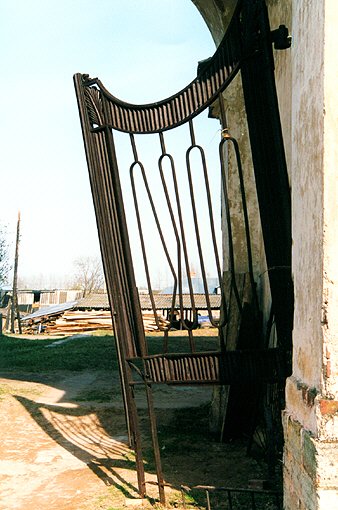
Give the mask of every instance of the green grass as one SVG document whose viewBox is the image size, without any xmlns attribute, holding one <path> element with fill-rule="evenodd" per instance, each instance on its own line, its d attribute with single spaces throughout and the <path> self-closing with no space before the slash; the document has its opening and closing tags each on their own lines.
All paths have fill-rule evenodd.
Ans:
<svg viewBox="0 0 338 510">
<path fill-rule="evenodd" d="M 57 340 L 49 338 L 44 339 L 38 338 L 25 338 L 18 336 L 5 336 L 0 336 L 0 370 L 11 370 L 33 372 L 49 372 L 55 370 L 63 370 L 78 371 L 86 369 L 117 369 L 117 361 L 113 335 L 101 335 L 85 336 L 57 346 L 48 348 L 48 346 Z M 174 336 L 169 338 L 169 351 L 176 352 L 185 352 L 189 351 L 188 339 L 184 336 Z M 196 350 L 212 350 L 216 348 L 217 339 L 213 337 L 196 337 Z M 148 336 L 149 353 L 161 352 L 163 343 L 163 336 Z"/>
<path fill-rule="evenodd" d="M 80 338 L 58 346 L 48 348 L 55 340 L 50 338 L 44 339 L 27 338 L 0 336 L 0 370 L 36 372 L 48 372 L 56 370 L 61 370 L 80 371 L 86 369 L 117 369 L 117 363 L 115 351 L 114 338 L 107 335 L 105 336 L 91 336 Z"/>
<path fill-rule="evenodd" d="M 199 336 L 196 332 L 194 337 L 195 349 L 197 352 L 206 351 L 214 351 L 219 349 L 219 340 L 216 335 L 204 336 L 203 335 Z M 169 336 L 168 347 L 168 351 L 177 353 L 190 352 L 189 339 L 186 332 L 182 332 L 182 335 L 176 336 Z M 150 335 L 146 337 L 149 353 L 150 355 L 162 352 L 163 344 L 163 336 L 157 332 L 156 335 Z"/>
<path fill-rule="evenodd" d="M 54 347 L 47 347 L 57 340 L 49 338 L 44 339 L 38 338 L 25 338 L 18 336 L 0 336 L 0 370 L 36 372 L 48 372 L 56 370 L 63 370 L 78 371 L 86 369 L 118 369 L 114 339 L 112 335 L 101 335 L 85 336 Z M 169 342 L 169 350 L 173 352 L 185 352 L 189 350 L 187 337 L 181 336 L 172 336 Z M 197 350 L 217 349 L 215 338 L 197 337 L 196 342 Z M 161 336 L 151 336 L 147 338 L 150 353 L 161 352 L 163 340 Z"/>
<path fill-rule="evenodd" d="M 98 389 L 100 390 L 93 390 L 81 392 L 80 394 L 76 396 L 76 400 L 79 402 L 89 402 L 94 401 L 99 403 L 110 402 L 111 400 L 111 390 L 106 389 L 108 390 Z"/>
</svg>

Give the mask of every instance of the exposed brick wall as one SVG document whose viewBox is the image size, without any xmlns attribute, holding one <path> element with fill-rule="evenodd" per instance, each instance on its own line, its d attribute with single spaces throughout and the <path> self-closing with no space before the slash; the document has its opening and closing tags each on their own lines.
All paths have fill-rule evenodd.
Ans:
<svg viewBox="0 0 338 510">
<path fill-rule="evenodd" d="M 285 442 L 284 457 L 284 510 L 338 510 L 338 441 L 323 441 L 313 438 L 310 432 L 304 429 L 300 423 L 292 418 L 284 411 L 283 420 Z"/>
</svg>

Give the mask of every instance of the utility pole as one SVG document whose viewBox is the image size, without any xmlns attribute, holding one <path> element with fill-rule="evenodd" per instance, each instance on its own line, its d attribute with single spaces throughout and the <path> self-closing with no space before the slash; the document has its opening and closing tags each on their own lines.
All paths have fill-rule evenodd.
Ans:
<svg viewBox="0 0 338 510">
<path fill-rule="evenodd" d="M 15 254 L 14 267 L 13 281 L 12 302 L 11 325 L 11 333 L 15 333 L 15 316 L 17 317 L 19 333 L 22 333 L 20 317 L 18 302 L 17 285 L 18 261 L 19 252 L 20 232 L 20 210 L 18 213 L 17 229 L 16 242 Z"/>
</svg>

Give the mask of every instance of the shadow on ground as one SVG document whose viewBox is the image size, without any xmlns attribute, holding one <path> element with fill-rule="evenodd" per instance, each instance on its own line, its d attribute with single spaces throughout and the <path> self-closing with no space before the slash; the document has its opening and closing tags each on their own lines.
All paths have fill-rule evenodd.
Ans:
<svg viewBox="0 0 338 510">
<path fill-rule="evenodd" d="M 49 439 L 82 464 L 107 487 L 113 487 L 127 498 L 137 498 L 137 480 L 133 453 L 128 446 L 123 406 L 119 385 L 118 369 L 112 353 L 112 338 L 96 340 L 100 344 L 95 363 L 93 352 L 89 367 L 83 368 L 87 360 L 77 361 L 75 372 L 71 370 L 71 363 L 66 358 L 84 350 L 78 340 L 77 346 L 63 345 L 55 349 L 44 349 L 41 357 L 36 359 L 37 367 L 33 370 L 29 364 L 9 370 L 8 366 L 1 366 L 7 371 L 0 374 L 14 389 L 11 394 Z M 176 387 L 158 386 L 153 389 L 158 425 L 158 434 L 165 481 L 168 485 L 169 499 L 173 506 L 179 507 L 179 490 L 181 485 L 190 486 L 199 484 L 220 486 L 247 487 L 249 478 L 263 478 L 265 466 L 256 460 L 246 456 L 246 444 L 242 441 L 221 444 L 209 434 L 208 418 L 211 389 L 203 387 Z M 144 457 L 150 498 L 157 498 L 156 478 L 144 389 L 140 387 L 136 392 L 136 400 L 138 405 L 144 450 Z M 204 495 L 196 494 L 193 500 L 194 507 L 205 506 Z M 28 394 L 23 387 L 27 384 L 37 384 L 36 394 Z M 42 466 L 50 466 L 47 449 L 45 459 L 42 451 L 39 457 Z M 57 361 L 52 365 L 49 352 L 54 351 L 52 358 Z M 110 357 L 110 370 L 107 365 L 107 351 Z M 39 362 L 46 352 L 49 359 Z M 75 469 L 68 472 L 68 477 L 75 473 Z M 228 508 L 219 504 L 216 508 Z M 54 508 L 46 504 L 45 508 Z M 20 348 L 20 342 L 15 345 Z"/>
</svg>

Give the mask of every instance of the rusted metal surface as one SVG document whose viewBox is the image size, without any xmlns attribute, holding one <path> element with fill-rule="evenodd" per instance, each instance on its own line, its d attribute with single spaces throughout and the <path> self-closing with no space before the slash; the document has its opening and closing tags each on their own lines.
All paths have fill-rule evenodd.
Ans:
<svg viewBox="0 0 338 510">
<path fill-rule="evenodd" d="M 136 105 L 123 102 L 112 95 L 97 78 L 92 79 L 87 75 L 83 75 L 83 79 L 86 86 L 85 95 L 89 118 L 93 129 L 99 130 L 105 126 L 129 133 L 159 133 L 178 126 L 186 122 L 208 107 L 230 83 L 239 70 L 242 57 L 240 11 L 242 2 L 240 0 L 235 14 L 221 43 L 212 58 L 200 68 L 197 78 L 180 92 L 162 101 L 145 105 Z"/>
<path fill-rule="evenodd" d="M 248 332 L 247 349 L 242 351 L 227 351 L 227 326 L 229 321 L 230 297 L 234 296 L 240 322 L 243 311 L 243 305 L 237 283 L 234 250 L 232 240 L 232 220 L 228 203 L 225 152 L 226 146 L 234 150 L 238 169 L 240 206 L 243 212 L 243 222 L 247 252 L 247 262 L 252 301 L 252 312 L 256 320 L 259 313 L 252 264 L 250 233 L 242 169 L 237 141 L 224 129 L 219 144 L 219 176 L 224 197 L 229 247 L 230 277 L 227 281 L 221 265 L 222 256 L 218 247 L 213 199 L 210 191 L 209 172 L 205 152 L 195 133 L 194 118 L 215 101 L 219 102 L 223 128 L 227 127 L 222 93 L 245 63 L 261 51 L 260 40 L 270 38 L 270 33 L 262 33 L 255 16 L 260 16 L 266 6 L 263 0 L 255 2 L 256 14 L 250 19 L 251 4 L 250 0 L 240 0 L 223 41 L 212 58 L 199 66 L 196 79 L 184 89 L 168 99 L 148 105 L 132 105 L 119 100 L 107 91 L 99 79 L 79 74 L 74 77 L 106 281 L 113 321 L 130 442 L 135 446 L 140 495 L 145 495 L 145 483 L 140 430 L 134 393 L 133 373 L 137 373 L 145 387 L 152 435 L 160 500 L 165 502 L 163 478 L 151 389 L 152 383 L 181 384 L 231 384 L 245 381 L 248 385 L 258 381 L 264 384 L 284 380 L 287 373 L 287 357 L 282 349 L 258 349 L 260 338 L 256 330 Z M 132 158 L 129 164 L 132 199 L 150 303 L 157 327 L 163 331 L 163 349 L 161 354 L 150 356 L 145 335 L 130 243 L 115 145 L 116 131 L 128 133 Z M 204 291 L 203 297 L 210 322 L 218 331 L 218 352 L 196 352 L 194 334 L 198 325 L 198 305 L 194 291 L 187 228 L 182 210 L 183 203 L 190 211 Z M 154 232 L 159 240 L 173 283 L 169 307 L 169 324 L 159 320 L 157 300 L 152 283 L 150 254 L 153 247 L 148 245 L 144 234 L 147 227 L 143 214 L 143 207 L 146 200 L 155 226 Z M 157 170 L 164 200 L 158 208 L 148 174 L 138 146 L 138 135 L 154 134 L 158 135 Z M 189 128 L 189 137 L 185 154 L 185 166 L 177 165 L 174 155 L 167 148 L 166 131 L 186 123 Z M 201 238 L 201 221 L 191 157 L 193 152 L 198 154 L 203 179 L 198 192 L 206 196 L 206 208 L 203 212 L 203 223 L 207 224 L 210 237 L 210 252 L 206 255 Z M 188 332 L 190 352 L 170 354 L 168 338 L 178 310 L 180 328 Z M 211 257 L 215 266 L 220 290 L 220 314 L 216 314 L 212 296 L 208 290 L 206 259 Z M 161 224 L 159 209 L 165 209 L 170 220 L 170 228 L 175 241 L 169 245 L 167 230 Z M 181 192 L 178 177 L 183 170 L 189 185 Z M 188 293 L 183 296 L 183 277 L 186 273 Z M 185 311 L 187 301 L 190 307 L 191 315 L 189 321 Z M 140 197 L 140 182 L 145 193 Z"/>
<path fill-rule="evenodd" d="M 277 348 L 270 349 L 259 349 L 216 352 L 178 353 L 159 354 L 143 357 L 144 369 L 139 372 L 147 383 L 183 384 L 234 384 L 238 383 L 247 384 L 273 383 L 283 381 L 285 377 L 288 361 L 285 356 L 285 352 Z M 137 366 L 137 358 L 127 360 L 132 367 Z"/>
<path fill-rule="evenodd" d="M 144 236 L 144 230 L 145 226 L 141 215 L 137 189 L 134 178 L 135 171 L 137 167 L 140 171 L 163 250 L 174 282 L 170 312 L 173 317 L 178 301 L 181 320 L 183 329 L 191 331 L 197 327 L 198 319 L 191 274 L 191 270 L 181 203 L 175 164 L 173 156 L 165 151 L 164 133 L 160 133 L 160 141 L 162 153 L 159 158 L 159 170 L 167 207 L 171 222 L 171 227 L 175 235 L 177 263 L 176 267 L 169 252 L 169 248 L 165 233 L 161 226 L 152 191 L 146 175 L 145 168 L 138 156 L 134 135 L 130 135 L 133 152 L 134 160 L 130 167 L 130 172 L 134 203 L 145 271 L 150 300 L 158 329 L 170 329 L 170 325 L 166 328 L 160 325 L 151 281 L 149 265 L 149 251 L 152 247 L 147 248 Z M 227 313 L 226 298 L 224 293 L 223 278 L 220 265 L 220 258 L 217 247 L 207 168 L 202 148 L 193 143 L 186 151 L 188 177 L 189 181 L 190 203 L 194 221 L 194 228 L 198 249 L 199 263 L 201 270 L 204 289 L 204 295 L 210 322 L 213 326 L 218 327 L 221 335 L 227 320 Z M 208 200 L 208 211 L 210 227 L 213 243 L 213 255 L 215 259 L 221 293 L 221 308 L 224 312 L 221 320 L 216 321 L 211 305 L 206 274 L 203 250 L 201 245 L 199 221 L 197 216 L 195 199 L 189 159 L 189 152 L 196 147 L 201 151 L 202 157 L 205 189 Z M 188 323 L 184 318 L 184 305 L 182 287 L 183 268 L 187 276 L 192 314 L 193 319 Z M 162 164 L 164 158 L 168 158 L 170 162 L 171 176 L 174 192 L 174 203 L 168 192 L 168 179 L 164 175 Z M 190 120 L 190 132 L 193 133 L 192 121 Z M 175 208 L 177 212 L 177 218 L 174 213 Z M 194 138 L 192 133 L 192 142 Z"/>
<path fill-rule="evenodd" d="M 251 48 L 257 44 L 257 49 L 251 58 L 243 60 L 241 67 L 241 74 L 252 156 L 265 251 L 275 322 L 279 345 L 288 350 L 292 350 L 293 311 L 294 305 L 293 285 L 291 267 L 292 244 L 291 223 L 291 194 L 287 170 L 274 73 L 274 63 L 271 42 L 273 38 L 276 42 L 276 31 L 271 34 L 266 3 L 262 1 L 248 1 L 246 10 L 243 10 L 244 44 Z M 278 48 L 288 47 L 288 36 L 282 28 Z M 262 37 L 257 39 L 258 30 Z"/>
</svg>

